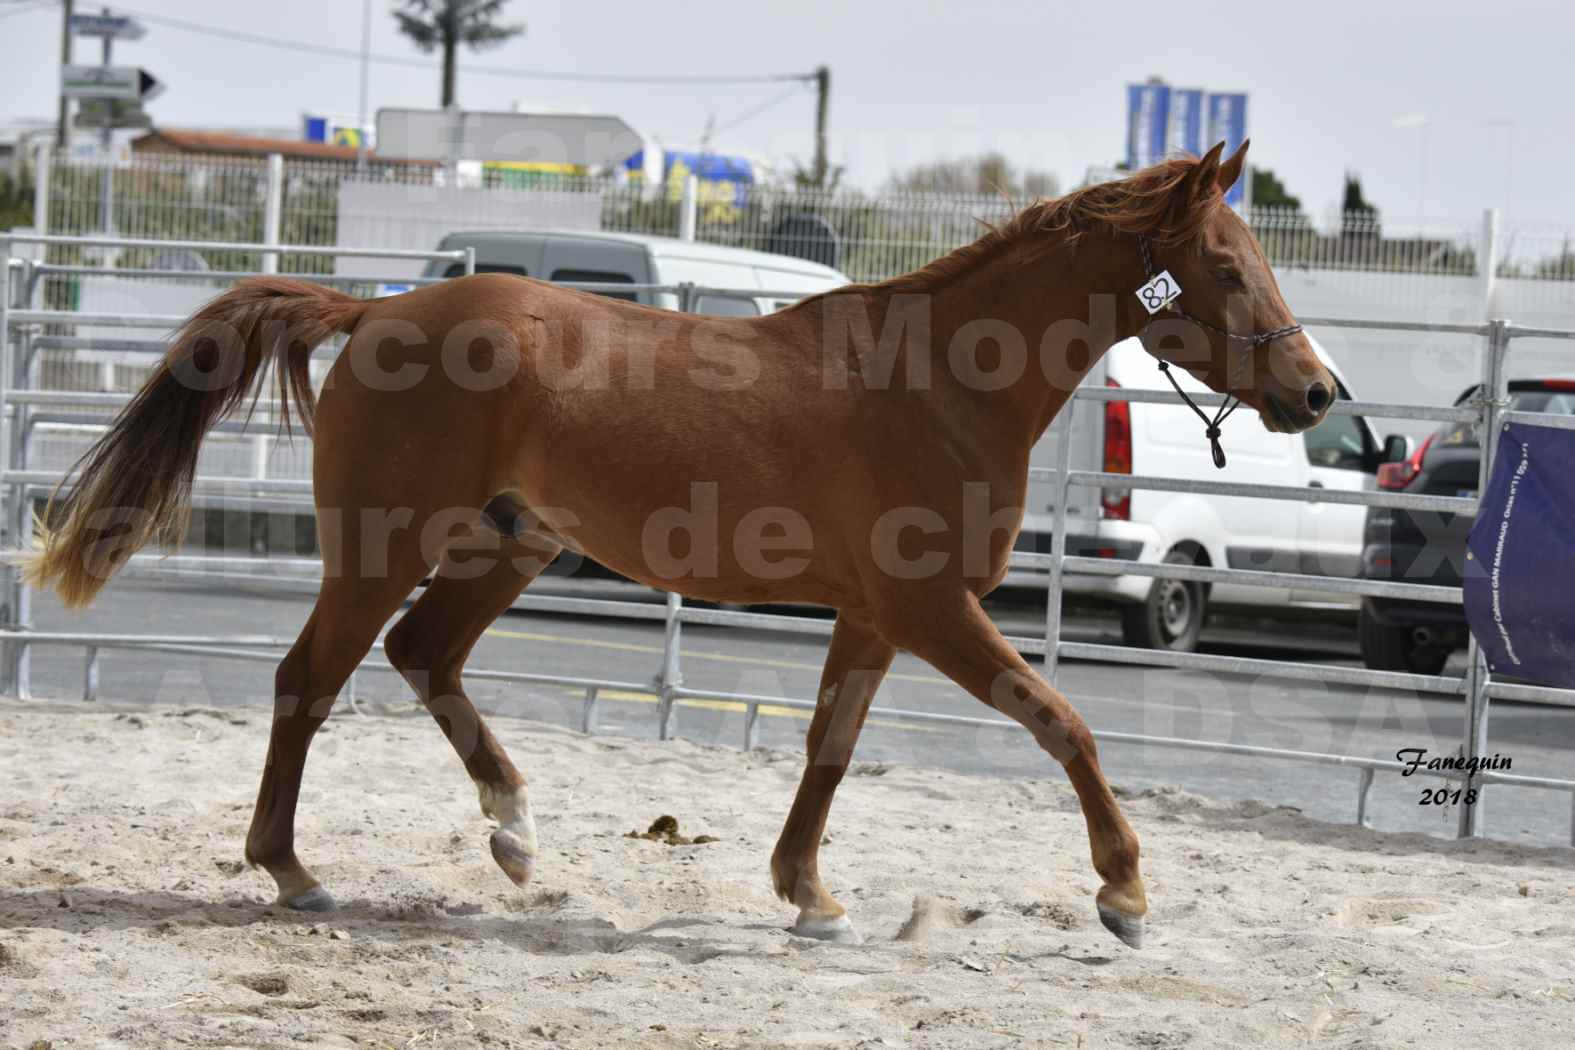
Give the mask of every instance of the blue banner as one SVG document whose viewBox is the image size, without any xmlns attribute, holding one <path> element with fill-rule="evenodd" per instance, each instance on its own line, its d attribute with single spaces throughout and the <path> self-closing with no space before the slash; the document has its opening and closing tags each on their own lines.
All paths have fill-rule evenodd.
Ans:
<svg viewBox="0 0 1575 1050">
<path fill-rule="evenodd" d="M 1247 137 L 1247 95 L 1243 93 L 1210 93 L 1207 98 L 1207 123 L 1206 144 L 1208 148 L 1221 141 L 1225 143 L 1223 156 L 1228 157 L 1236 151 Z M 1245 173 L 1227 193 L 1225 199 L 1232 207 L 1241 207 L 1245 194 L 1247 177 Z"/>
<path fill-rule="evenodd" d="M 1166 154 L 1172 156 L 1186 155 L 1201 156 L 1205 149 L 1204 138 L 1204 93 L 1202 89 L 1178 89 L 1171 89 L 1168 111 L 1168 127 L 1166 141 Z"/>
<path fill-rule="evenodd" d="M 1568 468 L 1575 459 L 1575 431 L 1509 423 L 1501 435 L 1492 474 L 1468 539 L 1468 551 L 1463 578 L 1463 599 L 1468 622 L 1493 674 L 1564 688 L 1575 687 L 1575 601 L 1575 532 L 1568 527 L 1575 510 L 1575 473 Z"/>
<path fill-rule="evenodd" d="M 1166 150 L 1171 91 L 1168 85 L 1160 83 L 1128 84 L 1127 91 L 1128 108 L 1127 167 L 1134 170 L 1149 166 L 1163 159 Z"/>
</svg>

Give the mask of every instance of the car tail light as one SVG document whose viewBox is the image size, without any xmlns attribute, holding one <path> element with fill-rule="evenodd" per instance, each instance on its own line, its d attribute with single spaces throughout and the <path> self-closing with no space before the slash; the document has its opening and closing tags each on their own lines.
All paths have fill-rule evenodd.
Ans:
<svg viewBox="0 0 1575 1050">
<path fill-rule="evenodd" d="M 1424 457 L 1437 435 L 1435 431 L 1405 461 L 1381 464 L 1378 469 L 1377 480 L 1378 488 L 1386 490 L 1404 490 L 1420 474 Z"/>
<path fill-rule="evenodd" d="M 1104 403 L 1104 445 L 1103 470 L 1108 473 L 1132 474 L 1133 465 L 1133 448 L 1130 403 L 1122 401 L 1110 401 Z M 1130 490 L 1105 491 L 1102 496 L 1103 517 L 1112 520 L 1130 520 L 1131 494 Z M 1106 387 L 1119 389 L 1121 385 L 1112 379 L 1106 379 Z"/>
</svg>

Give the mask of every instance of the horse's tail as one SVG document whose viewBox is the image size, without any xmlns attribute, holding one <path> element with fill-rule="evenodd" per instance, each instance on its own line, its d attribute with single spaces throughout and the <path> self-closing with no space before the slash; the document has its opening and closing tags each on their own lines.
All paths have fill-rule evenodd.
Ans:
<svg viewBox="0 0 1575 1050">
<path fill-rule="evenodd" d="M 25 580 L 36 588 L 54 587 L 67 607 L 85 606 L 134 552 L 155 538 L 179 544 L 190 520 L 190 492 L 202 439 L 220 417 L 250 400 L 254 408 L 267 364 L 275 363 L 283 430 L 289 432 L 291 409 L 309 432 L 315 402 L 307 366 L 313 348 L 337 331 L 351 332 L 368 305 L 363 301 L 323 286 L 283 278 L 259 277 L 244 280 L 206 304 L 176 334 L 167 354 L 106 434 L 83 455 L 51 497 L 50 507 L 76 474 L 60 526 L 51 529 L 49 511 L 39 525 L 42 545 L 21 559 Z"/>
</svg>

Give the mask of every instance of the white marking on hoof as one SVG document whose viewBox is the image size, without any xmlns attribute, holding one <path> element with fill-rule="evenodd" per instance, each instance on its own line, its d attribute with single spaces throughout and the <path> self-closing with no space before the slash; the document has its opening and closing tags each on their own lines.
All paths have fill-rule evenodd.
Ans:
<svg viewBox="0 0 1575 1050">
<path fill-rule="evenodd" d="M 522 887 L 530 881 L 538 848 L 537 831 L 525 786 L 509 790 L 500 790 L 485 784 L 478 784 L 481 808 L 485 814 L 498 822 L 500 827 L 491 836 L 491 850 L 496 863 L 512 881 Z"/>
<path fill-rule="evenodd" d="M 1145 925 L 1143 916 L 1131 914 L 1099 902 L 1097 909 L 1101 923 L 1122 942 L 1134 949 L 1141 949 L 1144 935 Z"/>
<path fill-rule="evenodd" d="M 534 864 L 534 857 L 525 850 L 524 843 L 511 831 L 500 828 L 492 834 L 490 842 L 492 854 L 496 863 L 514 883 L 522 888 L 528 884 L 533 874 Z"/>
<path fill-rule="evenodd" d="M 336 910 L 337 904 L 333 897 L 320 885 L 290 899 L 281 894 L 277 903 L 293 910 L 309 912 L 328 912 Z"/>
<path fill-rule="evenodd" d="M 845 914 L 830 918 L 801 912 L 797 921 L 790 931 L 793 935 L 836 943 L 855 945 L 862 944 L 863 940 Z"/>
</svg>

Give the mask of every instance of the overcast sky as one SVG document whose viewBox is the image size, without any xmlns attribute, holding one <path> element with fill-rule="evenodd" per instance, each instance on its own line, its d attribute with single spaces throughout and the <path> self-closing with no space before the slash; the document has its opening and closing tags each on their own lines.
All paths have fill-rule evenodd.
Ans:
<svg viewBox="0 0 1575 1050">
<path fill-rule="evenodd" d="M 458 100 L 467 109 L 530 107 L 614 113 L 672 146 L 697 144 L 710 117 L 722 128 L 713 146 L 782 159 L 810 157 L 815 96 L 807 87 L 747 118 L 786 89 L 781 84 L 637 86 L 557 82 L 464 72 L 464 61 L 510 69 L 610 73 L 756 74 L 832 68 L 832 153 L 855 185 L 877 188 L 893 170 L 920 161 L 999 148 L 1016 164 L 1055 171 L 1063 185 L 1075 185 L 1089 166 L 1113 163 L 1124 151 L 1124 84 L 1158 74 L 1176 85 L 1247 91 L 1254 162 L 1272 168 L 1320 218 L 1338 204 L 1344 170 L 1359 172 L 1369 199 L 1395 222 L 1419 215 L 1474 227 L 1484 206 L 1504 207 L 1516 219 L 1575 226 L 1570 188 L 1575 165 L 1575 123 L 1568 97 L 1575 5 L 1514 0 L 1334 0 L 1213 3 L 1208 0 L 1016 0 L 947 4 L 896 0 L 757 0 L 732 3 L 512 0 L 511 16 L 528 24 L 526 36 L 462 60 Z M 358 62 L 286 51 L 151 24 L 143 41 L 119 46 L 116 63 L 142 64 L 169 86 L 149 109 L 168 126 L 289 127 L 306 111 L 356 113 L 359 83 Z M 120 10 L 154 13 L 253 34 L 359 50 L 362 0 L 138 0 Z M 0 0 L 0 113 L 11 119 L 53 115 L 60 15 L 50 0 Z M 373 63 L 370 108 L 436 105 L 438 72 Z M 391 0 L 373 0 L 373 52 L 419 57 L 388 15 Z M 1425 164 L 1422 128 L 1396 126 L 1404 118 L 1427 118 Z M 97 45 L 81 40 L 77 58 L 96 62 Z"/>
</svg>

